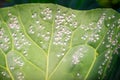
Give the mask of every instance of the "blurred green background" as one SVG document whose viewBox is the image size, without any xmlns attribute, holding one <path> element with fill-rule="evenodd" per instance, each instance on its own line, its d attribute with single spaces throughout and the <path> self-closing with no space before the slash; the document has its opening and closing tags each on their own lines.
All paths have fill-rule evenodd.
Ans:
<svg viewBox="0 0 120 80">
<path fill-rule="evenodd" d="M 53 3 L 61 5 L 67 7 L 79 10 L 86 10 L 98 8 L 112 8 L 117 11 L 120 12 L 120 0 L 0 0 L 0 7 L 4 7 L 11 6 L 18 4 L 31 3 Z M 108 76 L 106 80 L 120 80 L 120 53 L 119 55 L 119 56 L 117 60 L 116 59 L 117 63 L 116 61 L 116 67 L 115 65 L 111 75 Z M 118 51 L 120 52 L 120 50 Z"/>
<path fill-rule="evenodd" d="M 112 8 L 118 11 L 119 13 L 120 11 L 120 0 L 0 0 L 0 7 L 2 7 L 11 6 L 16 4 L 31 3 L 53 3 L 62 5 L 66 7 L 69 7 L 74 9 L 85 10 L 97 8 Z"/>
</svg>

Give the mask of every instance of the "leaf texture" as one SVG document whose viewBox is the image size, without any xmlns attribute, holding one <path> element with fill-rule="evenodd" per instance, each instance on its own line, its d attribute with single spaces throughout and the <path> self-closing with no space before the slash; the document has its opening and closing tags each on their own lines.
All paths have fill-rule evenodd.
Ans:
<svg viewBox="0 0 120 80">
<path fill-rule="evenodd" d="M 115 63 L 119 53 L 118 50 L 120 46 L 120 14 L 115 11 L 111 9 L 98 9 L 81 11 L 63 7 L 59 5 L 53 4 L 44 4 L 36 3 L 34 4 L 27 4 L 17 5 L 12 7 L 2 8 L 0 10 L 0 79 L 3 80 L 101 80 L 105 79 L 108 73 L 110 68 L 112 67 L 111 63 Z"/>
</svg>

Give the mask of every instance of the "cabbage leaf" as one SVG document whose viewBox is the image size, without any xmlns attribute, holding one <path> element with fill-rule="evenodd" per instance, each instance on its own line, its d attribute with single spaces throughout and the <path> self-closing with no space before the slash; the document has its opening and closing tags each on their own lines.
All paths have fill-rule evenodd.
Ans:
<svg viewBox="0 0 120 80">
<path fill-rule="evenodd" d="M 120 14 L 113 10 L 108 8 L 104 9 L 83 10 L 75 10 L 58 5 L 54 4 L 48 4 L 34 3 L 32 4 L 24 4 L 0 9 L 0 79 L 3 80 L 101 80 L 106 79 L 107 76 L 110 76 L 112 70 L 117 60 L 119 54 L 118 50 L 120 47 Z"/>
</svg>

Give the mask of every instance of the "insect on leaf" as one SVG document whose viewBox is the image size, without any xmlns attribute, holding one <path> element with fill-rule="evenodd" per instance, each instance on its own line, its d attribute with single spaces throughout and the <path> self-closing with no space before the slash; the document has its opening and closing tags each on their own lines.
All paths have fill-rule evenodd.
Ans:
<svg viewBox="0 0 120 80">
<path fill-rule="evenodd" d="M 24 4 L 0 9 L 0 79 L 3 80 L 101 80 L 105 79 L 111 68 L 111 62 L 115 60 L 119 56 L 117 51 L 120 45 L 120 14 L 115 11 L 111 9 L 101 9 L 85 10 L 83 11 L 79 10 L 75 10 L 68 8 L 63 7 L 59 5 L 53 4 L 44 4 L 37 3 L 33 4 Z"/>
</svg>

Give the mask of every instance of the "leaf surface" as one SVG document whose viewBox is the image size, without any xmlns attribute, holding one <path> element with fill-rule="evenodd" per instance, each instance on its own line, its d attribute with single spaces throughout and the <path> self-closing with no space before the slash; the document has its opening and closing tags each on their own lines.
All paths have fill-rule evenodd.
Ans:
<svg viewBox="0 0 120 80">
<path fill-rule="evenodd" d="M 0 79 L 5 80 L 90 80 L 105 79 L 107 73 L 109 73 L 108 70 L 112 61 L 115 63 L 116 60 L 113 55 L 117 55 L 117 51 L 120 45 L 120 14 L 115 11 L 111 9 L 98 9 L 82 11 L 74 10 L 57 5 L 53 4 L 23 4 L 21 5 L 17 5 L 12 7 L 4 8 L 0 8 L 0 74 Z"/>
</svg>

